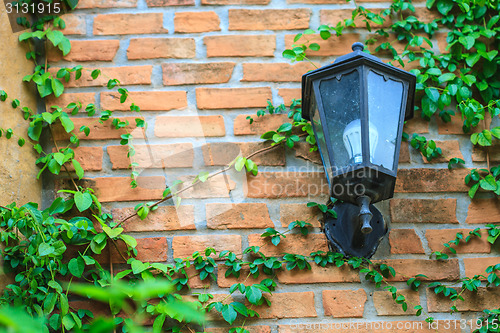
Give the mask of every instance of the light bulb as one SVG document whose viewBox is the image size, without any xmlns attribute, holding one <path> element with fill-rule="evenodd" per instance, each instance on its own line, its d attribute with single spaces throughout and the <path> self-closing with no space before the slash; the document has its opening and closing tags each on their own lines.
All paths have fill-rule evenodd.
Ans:
<svg viewBox="0 0 500 333">
<path fill-rule="evenodd" d="M 345 128 L 343 134 L 343 139 L 345 147 L 349 155 L 350 160 L 352 164 L 357 164 L 363 162 L 362 152 L 361 129 L 361 123 L 360 119 L 356 119 L 348 124 Z M 378 139 L 378 132 L 375 126 L 369 121 L 369 135 L 370 155 L 370 159 L 373 160 L 373 156 Z"/>
</svg>

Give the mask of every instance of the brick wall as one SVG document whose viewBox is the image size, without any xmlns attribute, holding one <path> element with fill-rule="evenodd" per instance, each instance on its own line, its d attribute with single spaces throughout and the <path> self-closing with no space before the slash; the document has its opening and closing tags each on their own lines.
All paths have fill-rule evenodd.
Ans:
<svg viewBox="0 0 500 333">
<path fill-rule="evenodd" d="M 119 143 L 121 132 L 81 115 L 75 117 L 76 128 L 87 124 L 91 129 L 90 137 L 81 136 L 82 143 L 77 152 L 90 184 L 96 189 L 105 208 L 117 217 L 127 215 L 137 203 L 161 198 L 164 187 L 177 179 L 190 180 L 201 171 L 216 171 L 240 154 L 245 155 L 263 147 L 259 135 L 277 127 L 287 118 L 283 114 L 257 119 L 251 126 L 246 118 L 271 101 L 276 105 L 300 97 L 300 75 L 314 67 L 307 63 L 290 64 L 281 57 L 282 50 L 293 42 L 293 36 L 304 29 L 350 17 L 352 5 L 338 0 L 81 0 L 75 13 L 65 15 L 67 32 L 72 40 L 73 51 L 64 58 L 52 52 L 49 57 L 55 67 L 72 63 L 103 70 L 103 78 L 93 81 L 87 72 L 80 81 L 68 83 L 67 93 L 47 103 L 64 105 L 75 98 L 85 103 L 94 103 L 134 122 L 127 105 L 118 103 L 119 96 L 104 87 L 109 78 L 116 78 L 131 91 L 130 100 L 140 106 L 148 125 L 147 130 L 128 128 L 134 135 L 140 174 L 137 190 L 130 190 L 127 152 Z M 261 171 L 256 177 L 235 172 L 219 176 L 183 194 L 180 209 L 165 205 L 143 222 L 135 217 L 124 225 L 126 232 L 139 238 L 139 260 L 160 262 L 189 255 L 208 246 L 238 252 L 250 245 L 261 245 L 265 254 L 278 254 L 284 251 L 306 254 L 327 248 L 325 238 L 318 229 L 317 211 L 306 207 L 309 200 L 325 201 L 326 183 L 318 157 L 303 148 L 296 152 L 280 149 L 255 157 Z M 431 251 L 442 249 L 442 243 L 452 239 L 458 230 L 466 231 L 493 222 L 500 222 L 500 207 L 495 199 L 482 198 L 472 201 L 468 198 L 463 180 L 467 169 L 448 171 L 444 159 L 424 161 L 420 155 L 403 144 L 395 196 L 392 200 L 377 205 L 391 226 L 391 231 L 379 248 L 374 258 L 384 260 L 400 272 L 393 282 L 414 305 L 420 304 L 438 319 L 465 319 L 477 317 L 476 313 L 447 314 L 449 307 L 429 291 L 409 292 L 402 275 L 426 274 L 430 280 L 449 281 L 480 273 L 485 267 L 498 261 L 484 237 L 458 249 L 458 255 L 445 262 L 427 260 Z M 283 272 L 278 275 L 279 288 L 272 298 L 273 306 L 260 308 L 261 320 L 248 320 L 252 332 L 328 332 L 353 331 L 352 323 L 359 323 L 363 332 L 434 331 L 430 329 L 416 330 L 415 318 L 393 303 L 389 294 L 361 281 L 358 273 L 343 269 L 315 267 L 310 272 Z M 450 125 L 433 120 L 430 124 L 417 118 L 408 123 L 405 130 L 410 133 L 422 133 L 442 147 L 444 156 L 465 158 L 466 168 L 485 166 L 485 154 L 473 149 L 467 137 L 462 135 L 458 117 Z M 322 49 L 311 57 L 314 63 L 323 65 L 348 52 L 353 42 L 366 40 L 372 34 L 364 29 L 355 29 L 344 36 L 320 42 Z M 265 244 L 259 236 L 267 226 L 283 230 L 295 219 L 310 219 L 316 228 L 310 236 L 290 235 L 277 247 Z M 209 284 L 215 294 L 228 294 L 228 287 L 237 280 L 225 277 L 221 268 L 218 281 Z M 424 2 L 415 2 L 420 19 L 432 18 L 434 14 L 426 11 Z M 476 311 L 483 308 L 469 299 L 458 308 L 465 311 Z M 379 1 L 357 0 L 368 8 L 383 8 Z M 444 37 L 434 41 L 436 51 L 445 50 Z M 500 156 L 492 151 L 491 160 L 498 160 Z M 62 131 L 55 136 L 62 141 L 65 137 Z M 447 332 L 460 332 L 452 326 Z"/>
</svg>

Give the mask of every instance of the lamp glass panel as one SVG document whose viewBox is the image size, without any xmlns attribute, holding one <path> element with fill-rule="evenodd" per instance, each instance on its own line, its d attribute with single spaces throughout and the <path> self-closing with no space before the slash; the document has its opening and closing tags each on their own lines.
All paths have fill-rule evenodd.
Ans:
<svg viewBox="0 0 500 333">
<path fill-rule="evenodd" d="M 356 69 L 351 72 L 339 75 L 333 78 L 321 81 L 319 88 L 323 109 L 325 114 L 326 124 L 323 124 L 323 130 L 328 132 L 331 149 L 331 159 L 333 172 L 362 162 L 361 128 L 360 115 L 360 72 Z"/>
<path fill-rule="evenodd" d="M 326 144 L 323 128 L 318 110 L 318 107 L 314 95 L 311 100 L 311 109 L 314 110 L 314 115 L 312 121 L 313 129 L 315 133 L 319 150 L 327 176 L 327 179 L 329 183 L 332 178 L 332 169 Z"/>
<path fill-rule="evenodd" d="M 402 82 L 387 78 L 370 70 L 367 76 L 368 109 L 369 121 L 370 159 L 373 164 L 392 170 L 397 167 L 396 154 L 396 147 L 400 124 L 399 121 L 402 110 L 403 86 Z"/>
</svg>

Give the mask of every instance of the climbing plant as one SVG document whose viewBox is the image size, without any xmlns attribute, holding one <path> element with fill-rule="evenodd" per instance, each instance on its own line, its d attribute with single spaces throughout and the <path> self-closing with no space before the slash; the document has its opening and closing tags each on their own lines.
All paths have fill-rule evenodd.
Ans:
<svg viewBox="0 0 500 333">
<path fill-rule="evenodd" d="M 230 326 L 240 320 L 229 332 L 244 333 L 247 319 L 259 316 L 259 307 L 270 305 L 270 297 L 277 287 L 275 279 L 279 270 L 310 270 L 312 265 L 335 268 L 347 266 L 358 271 L 376 287 L 387 289 L 405 312 L 409 306 L 429 322 L 435 320 L 419 305 L 411 304 L 390 281 L 398 272 L 386 264 L 377 264 L 363 258 L 347 258 L 338 253 L 320 251 L 305 255 L 288 253 L 281 256 L 266 256 L 259 247 L 251 246 L 239 253 L 208 248 L 187 258 L 177 258 L 169 264 L 143 262 L 135 258 L 137 241 L 124 233 L 123 224 L 136 215 L 144 220 L 168 199 L 180 204 L 180 193 L 232 168 L 257 175 L 259 166 L 251 159 L 256 155 L 283 146 L 293 149 L 298 142 L 307 141 L 311 151 L 317 150 L 312 125 L 302 118 L 300 101 L 294 100 L 290 107 L 268 105 L 266 109 L 257 111 L 257 117 L 286 111 L 290 120 L 261 136 L 269 145 L 246 156 L 241 156 L 216 173 L 200 173 L 191 185 L 177 182 L 166 188 L 160 200 L 137 205 L 133 214 L 119 220 L 104 211 L 93 189 L 79 185 L 85 172 L 75 157 L 74 148 L 78 147 L 80 135 L 90 135 L 89 125 L 77 129 L 69 116 L 85 110 L 88 116 L 98 115 L 97 122 L 110 122 L 115 129 L 125 130 L 120 143 L 128 148 L 128 156 L 133 159 L 135 150 L 129 122 L 113 117 L 111 110 L 100 110 L 93 104 L 70 103 L 65 107 L 54 106 L 44 112 L 35 112 L 1 90 L 0 99 L 21 112 L 29 125 L 27 133 L 17 133 L 9 128 L 0 128 L 0 134 L 9 139 L 15 137 L 19 146 L 29 145 L 40 155 L 36 162 L 40 167 L 38 178 L 48 173 L 58 175 L 63 172 L 69 177 L 71 188 L 64 188 L 48 208 L 42 209 L 32 202 L 19 207 L 14 203 L 0 207 L 1 241 L 5 246 L 2 252 L 4 268 L 15 279 L 5 289 L 0 300 L 0 324 L 19 332 L 24 329 L 17 321 L 32 321 L 33 327 L 56 331 L 141 331 L 146 323 L 152 323 L 154 331 L 205 330 L 205 314 L 216 311 Z M 500 61 L 498 53 L 500 34 L 498 1 L 459 1 L 449 0 L 427 1 L 427 6 L 441 15 L 427 24 L 421 21 L 412 13 L 416 10 L 409 0 L 395 0 L 389 8 L 378 14 L 358 5 L 350 17 L 334 26 L 322 25 L 316 30 L 309 29 L 295 36 L 295 46 L 283 52 L 283 56 L 294 61 L 308 60 L 321 46 L 307 40 L 316 33 L 324 40 L 341 35 L 361 20 L 369 31 L 376 29 L 373 37 L 365 42 L 401 66 L 418 65 L 411 71 L 417 76 L 418 108 L 423 119 L 430 120 L 437 117 L 444 122 L 450 122 L 453 117 L 461 116 L 464 133 L 470 133 L 470 143 L 486 149 L 500 136 L 500 127 L 489 127 L 489 120 L 500 115 L 498 66 Z M 77 67 L 52 69 L 44 56 L 47 48 L 54 47 L 65 55 L 71 51 L 71 43 L 59 29 L 66 25 L 61 18 L 49 15 L 37 18 L 33 25 L 24 19 L 19 22 L 32 30 L 20 35 L 19 41 L 30 45 L 26 57 L 35 62 L 34 72 L 22 80 L 35 85 L 41 98 L 58 97 L 65 91 L 64 82 L 81 79 L 84 74 L 95 81 L 103 76 L 100 70 Z M 488 286 L 499 287 L 498 264 L 487 268 L 485 274 L 459 280 L 454 283 L 427 282 L 424 274 L 406 277 L 407 284 L 412 290 L 428 287 L 452 301 L 451 312 L 457 311 L 457 303 L 463 300 L 465 291 L 477 291 L 483 278 Z M 238 279 L 224 299 L 216 299 L 209 292 L 193 293 L 190 302 L 183 295 L 196 275 L 202 281 L 216 278 L 216 270 L 223 268 L 226 276 Z M 474 197 L 478 188 L 500 195 L 499 167 L 490 167 L 488 158 L 488 169 L 472 170 L 464 181 L 471 186 L 469 196 Z M 295 220 L 283 232 L 269 227 L 261 236 L 277 247 L 289 232 L 308 237 L 311 221 Z M 436 260 L 447 260 L 457 246 L 465 246 L 471 239 L 482 236 L 477 229 L 465 236 L 461 233 L 430 256 Z M 408 141 L 428 160 L 439 157 L 443 153 L 433 140 L 414 134 Z M 75 306 L 79 296 L 106 303 L 107 319 Z M 128 90 L 116 79 L 106 78 L 107 88 L 120 93 L 120 103 L 130 103 L 129 111 L 140 114 L 140 107 L 130 101 Z M 447 52 L 437 53 L 431 40 L 443 28 L 447 28 Z M 498 323 L 500 309 L 485 310 L 481 323 Z M 307 205 L 336 217 L 331 205 L 333 198 L 329 204 L 312 202 Z M 54 133 L 56 125 L 68 135 L 69 145 L 61 147 Z M 50 132 L 55 151 L 41 145 L 40 139 L 44 131 Z M 493 244 L 500 234 L 498 226 L 488 225 L 488 241 Z M 465 164 L 461 158 L 447 156 L 449 169 Z M 136 187 L 137 163 L 131 162 L 131 186 Z M 499 332 L 493 325 L 480 325 L 479 332 Z M 147 125 L 142 117 L 136 117 L 134 127 L 143 128 Z M 124 263 L 124 269 L 114 273 L 113 261 Z M 232 295 L 242 294 L 245 302 L 228 301 Z M 379 26 L 391 19 L 388 29 Z M 258 283 L 251 283 L 261 275 L 266 276 Z M 67 1 L 72 9 L 78 1 Z M 403 52 L 397 52 L 397 45 L 403 45 Z M 10 309 L 4 305 L 16 305 L 18 309 Z"/>
</svg>

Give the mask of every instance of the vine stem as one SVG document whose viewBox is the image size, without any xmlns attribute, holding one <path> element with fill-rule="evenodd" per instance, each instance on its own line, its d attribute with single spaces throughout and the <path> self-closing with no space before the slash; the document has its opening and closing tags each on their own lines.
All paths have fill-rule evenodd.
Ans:
<svg viewBox="0 0 500 333">
<path fill-rule="evenodd" d="M 171 199 L 174 196 L 176 196 L 185 191 L 195 186 L 202 181 L 198 180 L 190 185 L 181 189 L 173 194 L 167 196 L 156 202 L 149 207 L 152 208 L 167 200 Z M 248 159 L 256 155 L 276 148 L 281 146 L 281 144 L 277 145 L 273 145 L 258 150 L 246 156 L 245 158 Z M 212 178 L 222 173 L 224 173 L 231 169 L 233 163 L 220 170 L 211 174 L 207 178 L 207 180 Z M 113 229 L 119 226 L 128 220 L 138 215 L 136 210 L 133 214 L 131 214 L 120 221 L 111 229 Z M 303 136 L 308 133 L 305 133 L 298 136 Z"/>
<path fill-rule="evenodd" d="M 71 181 L 75 188 L 77 192 L 80 192 L 80 190 L 78 186 L 71 175 L 66 165 L 66 163 L 64 163 L 63 166 Z M 49 129 L 52 140 L 54 143 L 55 147 L 59 153 L 60 149 L 54 136 L 52 127 L 49 123 Z"/>
<path fill-rule="evenodd" d="M 487 165 L 487 169 L 490 170 L 490 161 L 489 150 L 487 146 L 485 146 L 486 158 Z M 483 118 L 482 122 L 483 124 L 483 129 L 486 130 L 487 128 L 485 119 Z"/>
</svg>

